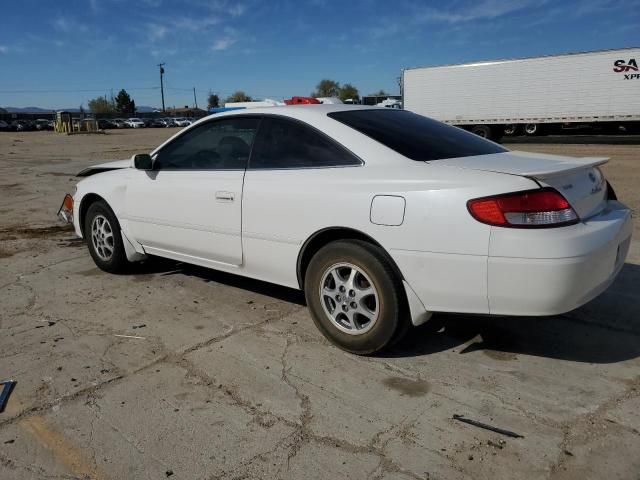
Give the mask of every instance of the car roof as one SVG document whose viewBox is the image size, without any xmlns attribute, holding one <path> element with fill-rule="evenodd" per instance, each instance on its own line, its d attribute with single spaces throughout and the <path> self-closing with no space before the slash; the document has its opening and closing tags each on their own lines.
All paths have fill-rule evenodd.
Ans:
<svg viewBox="0 0 640 480">
<path fill-rule="evenodd" d="M 303 104 L 299 105 L 276 106 L 268 107 L 263 107 L 240 109 L 216 113 L 203 118 L 199 122 L 207 119 L 237 116 L 270 114 L 286 116 L 302 120 L 312 120 L 319 117 L 326 117 L 327 114 L 335 112 L 362 110 L 389 110 L 388 108 L 372 106 L 368 106 L 344 104 Z"/>
</svg>

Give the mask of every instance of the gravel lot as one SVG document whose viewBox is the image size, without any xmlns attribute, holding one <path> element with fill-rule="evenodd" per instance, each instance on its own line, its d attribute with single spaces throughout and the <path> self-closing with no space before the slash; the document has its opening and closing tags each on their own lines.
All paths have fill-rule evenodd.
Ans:
<svg viewBox="0 0 640 480">
<path fill-rule="evenodd" d="M 640 465 L 640 239 L 637 219 L 629 259 L 618 280 L 604 295 L 579 310 L 557 317 L 532 319 L 438 315 L 383 357 L 357 358 L 330 346 L 312 325 L 300 292 L 173 262 L 158 262 L 127 276 L 102 274 L 94 265 L 85 248 L 54 216 L 64 195 L 75 182 L 73 175 L 85 166 L 150 150 L 176 129 L 110 131 L 105 135 L 58 135 L 50 132 L 0 133 L 0 377 L 19 381 L 4 413 L 0 414 L 0 479 L 66 478 L 135 479 L 302 478 L 306 479 L 609 478 L 639 479 Z M 636 145 L 520 143 L 513 148 L 540 152 L 613 157 L 604 170 L 621 199 L 636 211 L 640 205 L 640 148 Z M 511 438 L 453 420 L 454 413 L 519 433 L 525 438 Z"/>
</svg>

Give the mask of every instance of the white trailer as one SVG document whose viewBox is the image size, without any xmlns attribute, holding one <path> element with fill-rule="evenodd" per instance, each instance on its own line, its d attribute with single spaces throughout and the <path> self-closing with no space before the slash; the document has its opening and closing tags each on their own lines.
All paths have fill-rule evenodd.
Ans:
<svg viewBox="0 0 640 480">
<path fill-rule="evenodd" d="M 594 128 L 608 132 L 636 130 L 640 124 L 640 48 L 621 49 L 519 59 L 491 61 L 464 64 L 403 69 L 401 80 L 404 109 L 473 131 L 482 136 L 498 139 L 504 134 L 511 135 L 522 132 L 532 136 L 570 128 Z"/>
</svg>

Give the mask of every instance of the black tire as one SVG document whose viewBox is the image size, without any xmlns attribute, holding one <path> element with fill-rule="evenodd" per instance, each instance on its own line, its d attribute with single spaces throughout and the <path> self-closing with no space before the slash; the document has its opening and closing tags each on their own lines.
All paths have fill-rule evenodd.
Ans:
<svg viewBox="0 0 640 480">
<path fill-rule="evenodd" d="M 533 123 L 529 124 L 525 124 L 524 127 L 524 131 L 526 135 L 531 136 L 535 136 L 540 135 L 542 130 L 542 125 L 540 124 L 536 124 Z"/>
<path fill-rule="evenodd" d="M 354 240 L 332 242 L 318 251 L 311 260 L 305 274 L 305 296 L 309 310 L 316 326 L 331 343 L 348 352 L 361 355 L 376 353 L 391 346 L 399 341 L 410 325 L 402 284 L 388 258 L 379 248 L 366 242 Z M 338 327 L 325 310 L 327 300 L 320 295 L 320 288 L 326 273 L 334 267 L 346 263 L 354 266 L 366 276 L 377 292 L 376 304 L 378 317 L 364 333 L 351 334 Z M 331 300 L 338 310 L 339 305 Z"/>
<path fill-rule="evenodd" d="M 519 132 L 519 125 L 517 124 L 509 124 L 505 125 L 504 130 L 503 132 L 505 136 L 516 136 Z"/>
<path fill-rule="evenodd" d="M 476 125 L 471 128 L 471 132 L 483 138 L 490 139 L 492 139 L 492 132 L 493 134 L 491 127 L 487 125 Z"/>
<path fill-rule="evenodd" d="M 91 256 L 98 267 L 103 270 L 110 273 L 125 273 L 131 264 L 127 259 L 121 235 L 120 226 L 116 216 L 106 202 L 101 200 L 95 202 L 89 206 L 85 219 L 84 228 L 84 234 L 89 251 Z M 107 223 L 112 236 L 112 241 L 106 240 L 108 249 L 97 247 L 92 230 L 94 225 L 94 221 L 99 222 L 100 218 L 105 219 Z M 112 249 L 111 255 L 106 255 L 110 246 Z"/>
</svg>

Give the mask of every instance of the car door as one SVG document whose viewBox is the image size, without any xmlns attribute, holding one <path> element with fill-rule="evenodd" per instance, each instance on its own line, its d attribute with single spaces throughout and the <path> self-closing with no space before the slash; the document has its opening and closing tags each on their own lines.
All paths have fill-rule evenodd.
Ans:
<svg viewBox="0 0 640 480">
<path fill-rule="evenodd" d="M 259 117 L 238 116 L 206 122 L 188 130 L 163 147 L 153 155 L 153 169 L 149 171 L 134 170 L 127 188 L 125 215 L 134 238 L 143 245 L 148 253 L 201 264 L 204 260 L 237 266 L 242 264 L 243 258 L 241 234 L 241 207 L 244 176 L 252 144 L 260 121 Z"/>
<path fill-rule="evenodd" d="M 253 148 L 249 167 L 246 174 L 243 195 L 243 249 L 246 268 L 256 277 L 293 287 L 297 286 L 296 269 L 297 257 L 302 244 L 310 234 L 325 226 L 344 225 L 355 227 L 352 220 L 359 217 L 364 224 L 369 222 L 370 191 L 362 181 L 356 181 L 354 169 L 364 165 L 361 160 L 326 134 L 303 122 L 279 116 L 265 115 L 260 125 L 260 131 Z"/>
</svg>

